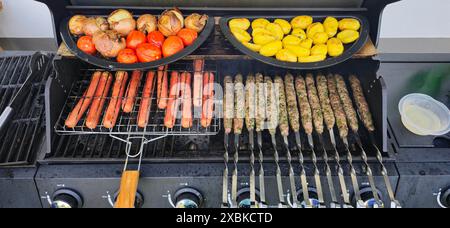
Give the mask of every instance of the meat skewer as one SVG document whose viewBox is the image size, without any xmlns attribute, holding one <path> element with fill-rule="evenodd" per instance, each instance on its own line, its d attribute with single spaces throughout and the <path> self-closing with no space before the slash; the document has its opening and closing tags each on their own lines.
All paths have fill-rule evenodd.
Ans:
<svg viewBox="0 0 450 228">
<path fill-rule="evenodd" d="M 309 89 L 307 89 L 307 84 L 305 80 L 301 75 L 296 78 L 296 89 L 298 98 L 300 105 L 302 124 L 308 137 L 308 143 L 312 151 L 311 155 L 314 168 L 314 177 L 317 190 L 318 194 L 318 198 L 320 205 L 318 206 L 322 207 L 324 203 L 322 187 L 321 183 L 319 170 L 317 164 L 317 158 L 316 153 L 314 149 L 314 144 L 312 136 L 313 130 L 313 113 L 312 106 L 307 98 L 310 96 Z M 317 121 L 317 117 L 320 115 L 316 115 L 316 119 L 315 123 L 316 127 L 320 126 L 320 122 Z M 307 206 L 308 202 L 305 202 Z"/>
<path fill-rule="evenodd" d="M 289 168 L 289 178 L 293 202 L 292 207 L 296 208 L 298 205 L 297 194 L 297 190 L 295 182 L 295 174 L 292 165 L 292 158 L 291 153 L 289 147 L 288 139 L 289 133 L 289 120 L 286 100 L 286 93 L 284 84 L 283 80 L 280 76 L 276 76 L 274 81 L 276 86 L 279 94 L 278 98 L 278 105 L 279 125 L 280 131 L 283 138 L 284 146 L 286 151 L 286 155 Z M 290 116 L 293 120 L 295 118 L 295 114 L 290 112 Z M 274 142 L 275 135 L 272 135 L 272 141 Z M 295 123 L 295 120 L 291 121 Z M 297 113 L 298 115 L 298 110 Z"/>
<path fill-rule="evenodd" d="M 243 80 L 243 75 L 239 74 L 235 76 L 234 87 L 235 95 L 234 99 L 235 103 L 234 105 L 235 109 L 235 116 L 233 122 L 233 129 L 235 138 L 234 139 L 235 150 L 234 157 L 234 168 L 232 176 L 232 193 L 231 193 L 233 204 L 236 206 L 238 182 L 237 184 L 238 170 L 237 166 L 239 157 L 239 148 L 240 136 L 242 132 L 243 128 L 245 115 L 242 111 L 245 107 L 245 94 Z"/>
<path fill-rule="evenodd" d="M 166 128 L 171 129 L 174 127 L 176 121 L 178 108 L 180 103 L 180 100 L 178 99 L 180 92 L 180 77 L 178 73 L 179 72 L 174 71 L 171 73 L 170 86 L 169 97 L 167 105 L 165 117 L 164 122 Z"/>
<path fill-rule="evenodd" d="M 358 136 L 358 131 L 359 127 L 358 125 L 358 121 L 355 109 L 353 108 L 353 104 L 349 94 L 347 88 L 344 78 L 340 75 L 335 75 L 336 84 L 340 99 L 343 105 L 347 120 L 352 131 L 358 146 L 361 150 L 361 157 L 366 167 L 366 175 L 367 175 L 374 199 L 379 207 L 383 207 L 383 202 L 381 201 L 376 188 L 372 170 L 368 163 L 367 155 Z M 343 138 L 344 144 L 349 154 L 349 146 L 347 138 Z"/>
<path fill-rule="evenodd" d="M 183 72 L 181 75 L 181 79 L 182 95 L 182 115 L 181 126 L 184 128 L 191 128 L 192 126 L 193 119 L 192 118 L 192 101 L 191 80 L 191 74 L 187 72 Z"/>
<path fill-rule="evenodd" d="M 300 114 L 298 109 L 298 105 L 296 95 L 294 79 L 293 75 L 287 74 L 285 77 L 285 88 L 286 92 L 287 100 L 288 113 L 290 114 L 289 118 L 290 126 L 294 132 L 295 136 L 296 145 L 299 151 L 300 175 L 302 190 L 305 201 L 309 207 L 310 199 L 309 201 L 308 185 L 305 167 L 304 164 L 304 158 L 301 144 L 300 131 Z M 294 199 L 294 203 L 299 203 L 296 197 Z"/>
<path fill-rule="evenodd" d="M 312 111 L 315 129 L 319 137 L 319 141 L 321 145 L 323 154 L 323 159 L 325 163 L 327 180 L 328 186 L 330 191 L 331 199 L 332 197 L 331 207 L 336 207 L 339 205 L 336 194 L 332 178 L 331 170 L 328 161 L 328 155 L 326 150 L 324 146 L 323 134 L 324 130 L 324 116 L 321 107 L 321 105 L 314 79 L 312 74 L 308 74 L 305 78 L 308 92 L 308 96 Z"/>
<path fill-rule="evenodd" d="M 140 106 L 138 116 L 138 126 L 142 128 L 144 128 L 147 126 L 150 113 L 150 111 L 152 104 L 153 89 L 155 73 L 154 71 L 150 71 L 147 73 L 147 77 L 144 85 Z"/>
<path fill-rule="evenodd" d="M 224 88 L 223 111 L 224 114 L 223 119 L 225 132 L 224 137 L 224 146 L 225 150 L 224 155 L 224 167 L 225 165 L 223 176 L 223 181 L 222 202 L 222 208 L 229 207 L 228 198 L 228 175 L 229 169 L 228 171 L 229 153 L 229 135 L 231 132 L 233 127 L 234 109 L 234 85 L 233 80 L 231 76 L 225 76 L 224 81 Z"/>
<path fill-rule="evenodd" d="M 92 76 L 91 81 L 88 88 L 84 93 L 82 97 L 78 102 L 76 106 L 74 107 L 72 111 L 68 116 L 65 122 L 65 126 L 69 128 L 74 128 L 80 120 L 86 111 L 89 107 L 92 101 L 96 91 L 102 72 L 96 71 Z"/>
<path fill-rule="evenodd" d="M 391 208 L 400 208 L 401 206 L 398 200 L 396 200 L 394 192 L 391 183 L 389 179 L 387 170 L 383 163 L 382 155 L 380 151 L 375 142 L 374 135 L 375 128 L 373 123 L 373 119 L 361 85 L 361 83 L 355 75 L 351 75 L 349 78 L 350 84 L 356 104 L 360 118 L 362 121 L 365 127 L 368 131 L 371 142 L 377 153 L 376 157 L 381 167 L 384 180 L 385 184 L 386 185 L 391 202 Z"/>
<path fill-rule="evenodd" d="M 112 95 L 107 109 L 105 115 L 103 119 L 103 124 L 105 128 L 111 129 L 115 126 L 117 119 L 119 115 L 121 104 L 125 92 L 126 84 L 126 83 L 128 79 L 128 73 L 124 71 L 119 71 L 117 72 L 116 73 L 116 78 L 113 87 Z"/>
<path fill-rule="evenodd" d="M 341 102 L 337 87 L 336 81 L 333 75 L 327 75 L 327 82 L 329 93 L 330 101 L 333 109 L 337 127 L 338 127 L 339 135 L 343 142 L 347 142 L 348 132 L 348 128 L 346 116 L 343 106 Z M 354 193 L 359 192 L 359 186 L 356 174 L 356 171 L 353 165 L 353 158 L 351 153 L 348 149 L 348 145 L 346 145 L 347 157 L 348 162 L 350 167 L 350 175 Z M 355 194 L 355 198 L 358 205 L 363 205 L 361 198 L 359 194 Z M 332 142 L 336 148 L 336 142 Z"/>
<path fill-rule="evenodd" d="M 86 119 L 86 125 L 89 129 L 93 129 L 97 127 L 106 99 L 107 96 L 109 92 L 110 86 L 111 86 L 113 77 L 112 76 L 109 72 L 103 72 L 100 80 L 97 87 L 94 100 L 91 105 L 89 112 Z"/>
<path fill-rule="evenodd" d="M 158 66 L 157 79 L 157 104 L 159 109 L 166 109 L 168 100 L 168 71 L 167 73 L 168 66 L 160 66 L 159 68 Z"/>
<path fill-rule="evenodd" d="M 254 150 L 254 130 L 255 126 L 256 104 L 256 96 L 255 78 L 252 74 L 247 76 L 245 91 L 245 114 L 246 112 L 245 119 L 246 127 L 249 133 L 250 157 L 250 201 L 251 207 L 255 207 L 256 203 L 256 186 L 254 165 L 255 161 Z"/>
<path fill-rule="evenodd" d="M 264 122 L 266 115 L 266 103 L 265 105 L 266 100 L 265 95 L 264 76 L 258 72 L 255 77 L 255 95 L 256 93 L 255 101 L 256 105 L 255 110 L 255 128 L 257 135 L 257 142 L 259 150 L 259 160 L 260 168 L 259 173 L 260 199 L 260 208 L 266 208 L 265 186 L 265 182 L 263 162 L 264 160 L 262 149 L 262 133 Z"/>
<path fill-rule="evenodd" d="M 340 159 L 339 154 L 336 148 L 335 138 L 333 129 L 336 121 L 334 115 L 332 107 L 330 101 L 327 82 L 327 78 L 323 75 L 319 74 L 316 79 L 317 89 L 320 101 L 320 105 L 324 116 L 325 124 L 328 130 L 335 153 L 335 159 L 337 166 L 337 171 L 340 183 L 341 190 L 344 201 L 344 207 L 351 207 L 350 200 L 347 192 L 347 188 L 345 183 L 344 174 L 342 167 L 340 163 Z M 327 167 L 327 174 L 328 182 L 332 182 L 331 175 L 331 170 L 328 169 L 330 167 Z M 336 201 L 333 202 L 337 206 L 339 203 Z M 332 198 L 337 196 L 332 194 Z M 328 157 L 324 157 L 324 159 L 328 159 Z M 321 136 L 320 138 L 322 141 L 323 139 Z M 323 140 L 322 143 L 323 146 Z"/>
<path fill-rule="evenodd" d="M 138 91 L 142 76 L 142 72 L 140 71 L 133 71 L 132 75 L 131 76 L 130 82 L 127 88 L 124 99 L 122 103 L 122 109 L 125 113 L 129 113 L 132 112 Z"/>
<path fill-rule="evenodd" d="M 270 77 L 266 76 L 264 80 L 266 85 L 266 112 L 268 124 L 268 129 L 271 136 L 272 145 L 274 150 L 274 156 L 276 167 L 276 177 L 278 192 L 278 197 L 279 203 L 278 207 L 281 208 L 285 207 L 286 204 L 283 195 L 284 194 L 283 185 L 281 177 L 281 170 L 279 164 L 279 156 L 277 148 L 275 136 L 279 121 L 278 114 L 279 116 L 278 109 L 278 102 L 275 85 Z"/>
</svg>

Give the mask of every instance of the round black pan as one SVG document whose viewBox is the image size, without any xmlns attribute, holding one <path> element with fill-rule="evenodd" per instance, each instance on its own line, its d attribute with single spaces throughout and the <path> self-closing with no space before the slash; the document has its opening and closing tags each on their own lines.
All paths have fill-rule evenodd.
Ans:
<svg viewBox="0 0 450 228">
<path fill-rule="evenodd" d="M 186 47 L 181 51 L 169 57 L 164 58 L 154 61 L 146 63 L 125 64 L 116 62 L 115 59 L 107 59 L 100 56 L 99 54 L 95 55 L 90 55 L 85 53 L 78 48 L 76 42 L 77 38 L 71 35 L 69 31 L 68 24 L 70 17 L 63 20 L 60 24 L 60 31 L 62 39 L 65 43 L 70 51 L 77 57 L 89 63 L 102 68 L 107 69 L 111 71 L 124 70 L 143 70 L 155 68 L 159 66 L 166 65 L 172 63 L 189 55 L 202 45 L 207 39 L 210 35 L 214 28 L 214 18 L 210 17 L 209 18 L 205 27 L 196 40 L 192 45 Z"/>
<path fill-rule="evenodd" d="M 339 20 L 345 18 L 353 18 L 359 20 L 361 24 L 359 39 L 353 43 L 344 45 L 345 49 L 343 54 L 337 57 L 328 57 L 323 61 L 311 63 L 296 63 L 280 61 L 273 57 L 266 57 L 245 47 L 242 43 L 237 40 L 231 32 L 228 24 L 231 19 L 236 18 L 246 18 L 252 21 L 258 18 L 265 18 L 272 21 L 278 18 L 290 21 L 290 20 L 296 16 L 247 16 L 243 15 L 227 17 L 222 17 L 220 20 L 220 28 L 225 36 L 232 45 L 243 53 L 265 63 L 275 66 L 284 68 L 305 70 L 310 69 L 317 69 L 329 67 L 338 64 L 347 60 L 360 50 L 364 46 L 368 39 L 369 33 L 369 22 L 364 16 L 360 15 L 311 15 L 315 22 L 322 22 L 328 16 L 332 16 Z M 250 35 L 251 33 L 251 27 L 250 29 Z"/>
</svg>

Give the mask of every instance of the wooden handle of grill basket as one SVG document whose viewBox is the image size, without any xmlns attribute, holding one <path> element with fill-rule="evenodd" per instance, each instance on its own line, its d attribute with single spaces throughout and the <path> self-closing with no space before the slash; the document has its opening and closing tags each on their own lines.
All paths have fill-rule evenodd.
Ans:
<svg viewBox="0 0 450 228">
<path fill-rule="evenodd" d="M 140 174 L 139 171 L 125 171 L 122 175 L 120 187 L 120 191 L 116 202 L 114 207 L 117 208 L 134 208 L 136 194 L 137 192 L 139 178 Z"/>
</svg>

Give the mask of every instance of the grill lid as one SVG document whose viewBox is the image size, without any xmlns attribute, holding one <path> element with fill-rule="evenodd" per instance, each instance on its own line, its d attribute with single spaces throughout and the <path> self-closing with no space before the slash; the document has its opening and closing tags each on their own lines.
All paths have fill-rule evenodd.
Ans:
<svg viewBox="0 0 450 228">
<path fill-rule="evenodd" d="M 179 7 L 184 13 L 197 12 L 206 13 L 212 16 L 227 16 L 243 14 L 259 14 L 264 10 L 264 14 L 273 15 L 282 14 L 285 12 L 290 13 L 298 11 L 326 11 L 332 13 L 346 11 L 355 11 L 359 12 L 363 11 L 365 15 L 369 20 L 370 28 L 370 37 L 374 44 L 378 45 L 378 39 L 382 12 L 387 5 L 401 0 L 295 0 L 230 0 L 226 1 L 220 0 L 201 0 L 193 1 L 171 0 L 61 0 L 57 1 L 53 0 L 36 0 L 47 5 L 52 13 L 54 22 L 55 37 L 58 44 L 61 42 L 59 27 L 60 22 L 71 15 L 78 13 L 89 14 L 103 14 L 117 8 L 125 8 L 137 13 L 154 11 L 157 15 L 163 8 L 171 8 L 175 6 Z"/>
</svg>

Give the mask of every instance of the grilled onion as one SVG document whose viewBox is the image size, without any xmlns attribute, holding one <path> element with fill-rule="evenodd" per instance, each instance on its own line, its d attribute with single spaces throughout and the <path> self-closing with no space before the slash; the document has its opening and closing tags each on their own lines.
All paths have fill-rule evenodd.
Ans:
<svg viewBox="0 0 450 228">
<path fill-rule="evenodd" d="M 114 23 L 111 27 L 111 29 L 115 30 L 117 32 L 122 36 L 126 36 L 132 31 L 136 29 L 136 21 L 132 18 L 125 18 L 127 19 L 123 19 L 118 22 Z"/>
<path fill-rule="evenodd" d="M 83 28 L 85 24 L 87 18 L 85 16 L 79 15 L 74 15 L 69 21 L 69 29 L 71 34 L 76 35 L 83 35 Z"/>
<path fill-rule="evenodd" d="M 116 31 L 112 30 L 108 30 L 106 31 L 100 31 L 94 34 L 93 39 L 93 41 L 98 52 L 102 54 L 104 57 L 111 58 L 117 57 L 118 54 L 122 49 L 126 48 L 126 43 L 125 39 L 120 37 L 120 36 Z"/>
<path fill-rule="evenodd" d="M 139 17 L 137 21 L 137 29 L 142 32 L 147 33 L 147 34 L 156 30 L 157 26 L 157 20 L 155 16 L 148 14 L 144 14 Z"/>
<path fill-rule="evenodd" d="M 195 13 L 194 13 L 185 18 L 185 27 L 191 29 L 192 29 L 199 33 L 202 31 L 206 24 L 208 19 L 208 16 L 206 15 L 202 15 Z"/>
<path fill-rule="evenodd" d="M 102 17 L 92 17 L 86 19 L 84 24 L 83 31 L 84 34 L 89 36 L 93 36 L 96 32 L 101 31 L 105 31 L 109 29 L 109 25 L 106 19 Z"/>
<path fill-rule="evenodd" d="M 173 9 L 167 10 L 162 13 L 158 21 L 158 28 L 161 33 L 167 37 L 169 36 L 176 35 L 184 26 L 184 20 L 183 16 L 179 10 L 175 8 Z"/>
</svg>

